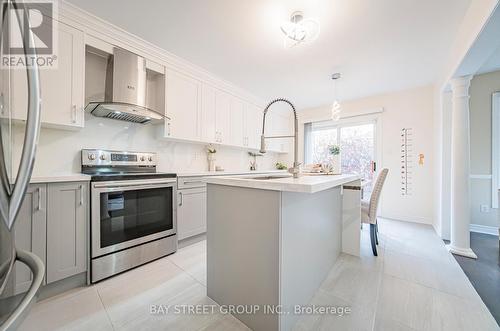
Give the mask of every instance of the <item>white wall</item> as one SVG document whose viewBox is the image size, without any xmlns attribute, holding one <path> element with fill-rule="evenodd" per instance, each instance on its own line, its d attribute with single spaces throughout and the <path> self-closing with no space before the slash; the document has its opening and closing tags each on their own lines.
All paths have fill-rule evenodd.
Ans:
<svg viewBox="0 0 500 331">
<path fill-rule="evenodd" d="M 156 138 L 156 127 L 100 118 L 86 114 L 85 128 L 78 131 L 70 131 L 42 128 L 38 148 L 33 176 L 45 176 L 80 172 L 80 149 L 85 148 L 97 148 L 117 150 L 144 151 L 157 152 L 159 157 L 159 164 L 158 171 L 169 172 L 186 172 L 207 171 L 205 145 L 167 141 Z M 249 170 L 249 162 L 251 158 L 245 150 L 222 147 L 218 147 L 216 164 L 222 166 L 227 170 L 239 171 L 244 170 Z M 24 131 L 24 125 L 16 125 L 14 132 L 14 139 L 15 143 L 14 158 L 19 161 Z M 277 154 L 269 152 L 266 156 L 257 158 L 258 165 L 260 170 L 274 169 L 274 165 L 278 158 Z"/>
<path fill-rule="evenodd" d="M 433 225 L 437 233 L 445 239 L 449 239 L 451 206 L 450 200 L 451 192 L 451 181 L 447 179 L 451 168 L 451 148 L 449 132 L 451 131 L 451 113 L 449 89 L 449 82 L 452 77 L 475 74 L 478 68 L 483 64 L 489 50 L 497 42 L 490 39 L 485 50 L 473 52 L 474 45 L 481 35 L 500 1 L 496 0 L 474 0 L 471 4 L 455 36 L 450 37 L 455 39 L 450 53 L 436 81 L 435 88 L 435 118 L 440 122 L 436 124 L 434 132 L 436 151 L 442 155 L 436 156 L 435 175 L 441 181 L 434 186 L 434 195 L 435 212 Z"/>
<path fill-rule="evenodd" d="M 491 158 L 491 144 L 492 138 L 491 134 L 492 122 L 492 94 L 500 90 L 500 71 L 475 76 L 471 81 L 470 94 L 470 128 L 471 150 L 471 223 L 488 226 L 499 227 L 500 223 L 499 218 L 498 209 L 493 209 L 485 213 L 480 211 L 480 205 L 486 205 L 491 207 L 492 203 L 491 190 L 492 159 Z"/>
<path fill-rule="evenodd" d="M 434 168 L 433 163 L 433 124 L 434 118 L 433 113 L 434 101 L 433 86 L 418 88 L 375 96 L 352 101 L 343 102 L 343 115 L 356 114 L 364 111 L 383 108 L 384 110 L 381 116 L 383 131 L 381 135 L 382 160 L 382 167 L 390 168 L 382 196 L 381 205 L 381 216 L 408 221 L 427 223 L 432 223 L 433 211 Z M 413 196 L 401 196 L 400 187 L 400 130 L 405 127 L 413 127 L 414 139 L 414 154 L 416 158 L 422 152 L 425 156 L 424 166 L 419 166 L 416 159 L 414 163 L 413 186 Z M 303 110 L 298 114 L 301 123 L 328 119 L 330 112 L 330 104 L 323 107 Z M 303 160 L 303 125 L 300 130 L 301 152 L 301 160 Z"/>
</svg>

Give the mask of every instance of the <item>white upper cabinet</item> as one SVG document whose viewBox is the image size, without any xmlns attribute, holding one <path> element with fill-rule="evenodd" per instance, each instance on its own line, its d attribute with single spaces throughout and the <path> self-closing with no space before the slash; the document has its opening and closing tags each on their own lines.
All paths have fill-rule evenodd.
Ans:
<svg viewBox="0 0 500 331">
<path fill-rule="evenodd" d="M 207 84 L 202 84 L 202 96 L 201 100 L 202 104 L 201 115 L 202 141 L 209 143 L 217 143 L 216 124 L 216 97 L 217 93 L 215 88 Z"/>
<path fill-rule="evenodd" d="M 245 117 L 244 122 L 245 138 L 246 142 L 245 146 L 251 148 L 256 149 L 260 149 L 260 135 L 261 137 L 263 111 L 258 107 L 252 104 L 246 103 L 245 106 Z"/>
<path fill-rule="evenodd" d="M 201 103 L 201 82 L 197 80 L 167 67 L 166 74 L 166 115 L 171 119 L 166 121 L 165 136 L 171 138 L 194 141 L 200 140 L 200 125 Z"/>
<path fill-rule="evenodd" d="M 201 142 L 227 145 L 241 147 L 246 147 L 249 149 L 260 149 L 260 140 L 262 129 L 263 110 L 259 107 L 203 82 L 201 96 Z M 266 118 L 266 136 L 285 135 L 292 135 L 288 118 L 277 113 L 269 112 Z M 284 153 L 288 152 L 289 143 L 288 138 L 282 138 L 280 139 L 271 139 L 267 140 L 267 151 Z"/>
<path fill-rule="evenodd" d="M 83 32 L 58 21 L 57 25 L 58 35 L 57 68 L 40 68 L 40 79 L 42 104 L 41 108 L 42 124 L 46 126 L 67 129 L 84 127 L 84 67 L 85 63 L 84 58 L 85 50 Z M 13 118 L 17 120 L 26 120 L 27 112 L 27 85 L 26 74 L 24 70 L 12 70 L 12 86 L 16 86 L 12 93 L 12 100 Z"/>
<path fill-rule="evenodd" d="M 290 121 L 289 117 L 283 116 L 278 113 L 270 111 L 266 116 L 266 123 L 265 136 L 293 136 L 293 129 L 289 126 Z M 285 153 L 288 151 L 289 146 L 293 139 L 294 138 L 277 138 L 273 139 L 267 139 L 266 142 L 267 150 L 276 152 Z"/>
<path fill-rule="evenodd" d="M 201 127 L 201 140 L 204 142 L 239 146 L 243 146 L 243 103 L 239 100 L 228 93 L 203 82 L 202 92 Z"/>
<path fill-rule="evenodd" d="M 244 103 L 242 100 L 232 96 L 231 99 L 231 109 L 230 118 L 231 122 L 230 131 L 231 135 L 230 144 L 236 146 L 247 146 L 247 140 L 246 133 L 244 129 L 244 120 L 245 114 Z"/>
<path fill-rule="evenodd" d="M 230 144 L 230 130 L 231 122 L 230 118 L 231 112 L 231 102 L 232 96 L 222 90 L 216 89 L 216 142 L 224 144 Z"/>
</svg>

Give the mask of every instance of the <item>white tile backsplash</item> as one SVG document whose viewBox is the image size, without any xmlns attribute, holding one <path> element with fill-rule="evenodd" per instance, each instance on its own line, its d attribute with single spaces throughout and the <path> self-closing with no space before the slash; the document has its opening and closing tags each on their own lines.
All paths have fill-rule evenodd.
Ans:
<svg viewBox="0 0 500 331">
<path fill-rule="evenodd" d="M 85 127 L 78 131 L 67 131 L 42 127 L 33 176 L 47 176 L 80 172 L 80 149 L 85 148 L 97 148 L 117 150 L 146 151 L 157 152 L 159 157 L 158 171 L 167 172 L 194 172 L 207 170 L 207 162 L 205 149 L 206 145 L 190 143 L 169 141 L 157 138 L 158 132 L 158 126 L 137 124 L 107 119 L 99 118 L 86 114 Z M 252 159 L 244 149 L 217 146 L 217 159 L 216 164 L 229 171 L 240 171 L 249 170 L 249 163 Z M 24 133 L 24 124 L 16 124 L 14 130 L 14 159 L 18 162 L 22 149 L 22 144 Z M 257 158 L 258 170 L 273 169 L 280 155 L 273 153 Z"/>
</svg>

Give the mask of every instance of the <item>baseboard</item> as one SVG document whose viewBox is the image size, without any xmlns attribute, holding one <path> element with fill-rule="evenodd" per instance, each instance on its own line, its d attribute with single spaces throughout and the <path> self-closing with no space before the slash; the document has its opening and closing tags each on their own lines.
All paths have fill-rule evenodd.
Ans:
<svg viewBox="0 0 500 331">
<path fill-rule="evenodd" d="M 500 235 L 499 234 L 499 229 L 498 227 L 488 226 L 476 224 L 470 224 L 470 231 L 473 232 L 479 233 L 488 234 L 496 236 Z"/>
<path fill-rule="evenodd" d="M 381 213 L 378 217 L 395 220 L 408 222 L 424 224 L 433 225 L 433 224 L 432 220 L 424 217 L 416 216 L 401 215 L 388 213 Z"/>
<path fill-rule="evenodd" d="M 88 273 L 84 272 L 46 285 L 42 286 L 38 294 L 38 301 L 43 300 L 60 294 L 71 290 L 76 288 L 85 287 L 87 284 L 87 274 Z"/>
<path fill-rule="evenodd" d="M 201 241 L 206 240 L 206 233 L 204 233 L 191 237 L 183 239 L 178 242 L 178 249 L 183 248 L 190 245 L 194 244 Z"/>
<path fill-rule="evenodd" d="M 440 238 L 445 239 L 447 238 L 443 238 L 442 232 L 442 228 L 440 224 L 436 224 L 435 222 L 431 222 L 433 223 L 431 224 L 434 230 L 434 231 Z"/>
</svg>

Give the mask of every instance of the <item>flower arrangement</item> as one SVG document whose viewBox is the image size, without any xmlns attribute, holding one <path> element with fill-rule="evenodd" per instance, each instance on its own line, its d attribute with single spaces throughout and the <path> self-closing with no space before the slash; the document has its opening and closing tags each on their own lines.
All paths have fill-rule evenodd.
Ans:
<svg viewBox="0 0 500 331">
<path fill-rule="evenodd" d="M 207 151 L 207 153 L 211 154 L 215 154 L 217 152 L 215 148 L 211 145 L 208 145 L 206 149 Z"/>
<path fill-rule="evenodd" d="M 330 172 L 337 175 L 342 173 L 341 172 L 341 150 L 339 145 L 329 145 L 328 148 L 329 153 L 331 156 L 331 163 L 329 167 L 328 168 L 328 172 Z"/>
<path fill-rule="evenodd" d="M 336 156 L 334 155 L 339 155 L 340 153 L 340 146 L 336 145 L 329 145 L 328 148 L 330 154 Z"/>
<path fill-rule="evenodd" d="M 215 156 L 217 151 L 216 150 L 212 145 L 208 145 L 206 149 L 207 152 L 208 168 L 209 171 L 215 171 L 215 163 L 216 159 Z"/>
</svg>

